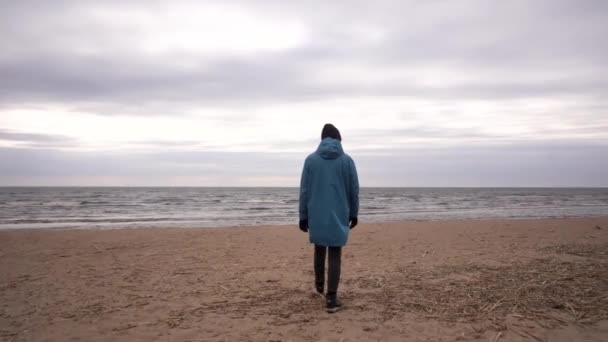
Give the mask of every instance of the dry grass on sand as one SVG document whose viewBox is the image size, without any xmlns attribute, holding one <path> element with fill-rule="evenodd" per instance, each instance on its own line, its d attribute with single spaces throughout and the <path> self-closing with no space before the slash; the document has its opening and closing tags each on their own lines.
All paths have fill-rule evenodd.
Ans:
<svg viewBox="0 0 608 342">
<path fill-rule="evenodd" d="M 345 309 L 334 316 L 324 312 L 322 300 L 312 294 L 312 249 L 305 236 L 294 227 L 275 227 L 208 229 L 144 229 L 101 231 L 0 231 L 0 340 L 9 341 L 154 341 L 519 341 L 608 341 L 608 218 L 581 218 L 577 219 L 414 222 L 363 224 L 356 228 L 343 255 L 343 275 L 340 289 Z"/>
</svg>

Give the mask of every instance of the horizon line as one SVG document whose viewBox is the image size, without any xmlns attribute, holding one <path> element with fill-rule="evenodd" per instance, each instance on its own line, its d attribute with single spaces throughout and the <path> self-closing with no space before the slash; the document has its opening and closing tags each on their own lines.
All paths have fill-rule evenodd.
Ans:
<svg viewBox="0 0 608 342">
<path fill-rule="evenodd" d="M 298 189 L 300 186 L 191 186 L 153 185 L 107 185 L 102 186 L 96 185 L 0 185 L 0 188 L 228 188 L 260 188 L 283 189 Z M 492 189 L 501 188 L 507 189 L 514 188 L 557 189 L 555 188 L 570 189 L 608 189 L 608 186 L 360 186 L 360 188 L 391 188 L 398 189 L 409 188 L 413 189 L 420 188 L 484 188 Z"/>
</svg>

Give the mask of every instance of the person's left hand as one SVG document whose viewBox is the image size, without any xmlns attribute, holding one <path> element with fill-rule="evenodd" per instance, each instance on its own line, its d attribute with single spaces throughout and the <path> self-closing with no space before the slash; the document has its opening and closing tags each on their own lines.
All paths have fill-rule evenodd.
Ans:
<svg viewBox="0 0 608 342">
<path fill-rule="evenodd" d="M 356 225 L 357 227 L 358 222 L 358 218 L 356 217 L 352 217 L 354 218 L 350 218 L 350 227 L 348 228 L 353 229 Z"/>
<path fill-rule="evenodd" d="M 299 227 L 302 232 L 308 232 L 308 220 L 306 219 L 301 219 L 299 222 Z"/>
</svg>

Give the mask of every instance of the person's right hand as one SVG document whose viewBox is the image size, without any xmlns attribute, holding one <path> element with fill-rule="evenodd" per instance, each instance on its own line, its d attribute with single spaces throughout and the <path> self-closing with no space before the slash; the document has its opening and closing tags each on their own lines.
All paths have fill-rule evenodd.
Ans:
<svg viewBox="0 0 608 342">
<path fill-rule="evenodd" d="M 308 232 L 308 220 L 306 219 L 301 219 L 299 222 L 299 227 L 302 232 Z"/>
<path fill-rule="evenodd" d="M 356 225 L 357 227 L 358 222 L 358 218 L 356 217 L 352 218 L 350 218 L 350 229 L 353 229 Z"/>
</svg>

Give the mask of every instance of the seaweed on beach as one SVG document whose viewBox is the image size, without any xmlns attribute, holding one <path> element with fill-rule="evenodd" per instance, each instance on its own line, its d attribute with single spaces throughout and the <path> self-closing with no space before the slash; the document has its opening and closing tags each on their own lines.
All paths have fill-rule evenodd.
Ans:
<svg viewBox="0 0 608 342">
<path fill-rule="evenodd" d="M 376 303 L 384 308 L 384 315 L 387 320 L 404 312 L 420 313 L 426 317 L 449 321 L 475 322 L 487 319 L 499 324 L 509 315 L 516 317 L 548 322 L 560 325 L 575 323 L 593 323 L 608 318 L 608 260 L 603 256 L 608 246 L 567 245 L 554 247 L 553 251 L 584 256 L 583 260 L 565 261 L 549 256 L 527 262 L 517 262 L 494 266 L 481 264 L 447 265 L 431 268 L 423 268 L 413 264 L 398 269 L 370 282 L 360 278 L 361 285 L 373 289 L 370 294 Z"/>
<path fill-rule="evenodd" d="M 593 258 L 597 258 L 606 260 L 608 257 L 608 245 L 594 244 L 565 244 L 561 245 L 547 247 L 543 250 L 550 252 L 561 254 L 565 254 L 572 255 L 580 257 Z"/>
<path fill-rule="evenodd" d="M 528 261 L 506 262 L 501 265 L 477 263 L 460 264 L 429 267 L 414 263 L 399 266 L 391 271 L 370 275 L 363 275 L 346 280 L 351 289 L 345 291 L 343 297 L 353 309 L 378 311 L 380 320 L 389 320 L 407 313 L 419 314 L 423 317 L 444 321 L 473 323 L 489 321 L 497 327 L 503 326 L 508 316 L 536 321 L 540 324 L 550 327 L 575 323 L 581 324 L 594 323 L 608 318 L 608 260 L 602 256 L 608 246 L 570 245 L 559 245 L 546 250 L 554 253 L 584 255 L 582 258 L 566 259 L 550 254 Z M 321 303 L 311 301 L 306 291 L 299 289 L 286 289 L 270 281 L 252 293 L 236 285 L 225 284 L 217 288 L 239 293 L 240 302 L 236 305 L 226 305 L 225 301 L 216 306 L 210 303 L 205 306 L 205 313 L 229 314 L 239 317 L 255 314 L 272 318 L 277 325 L 315 320 Z M 277 295 L 285 299 L 276 303 Z"/>
</svg>

